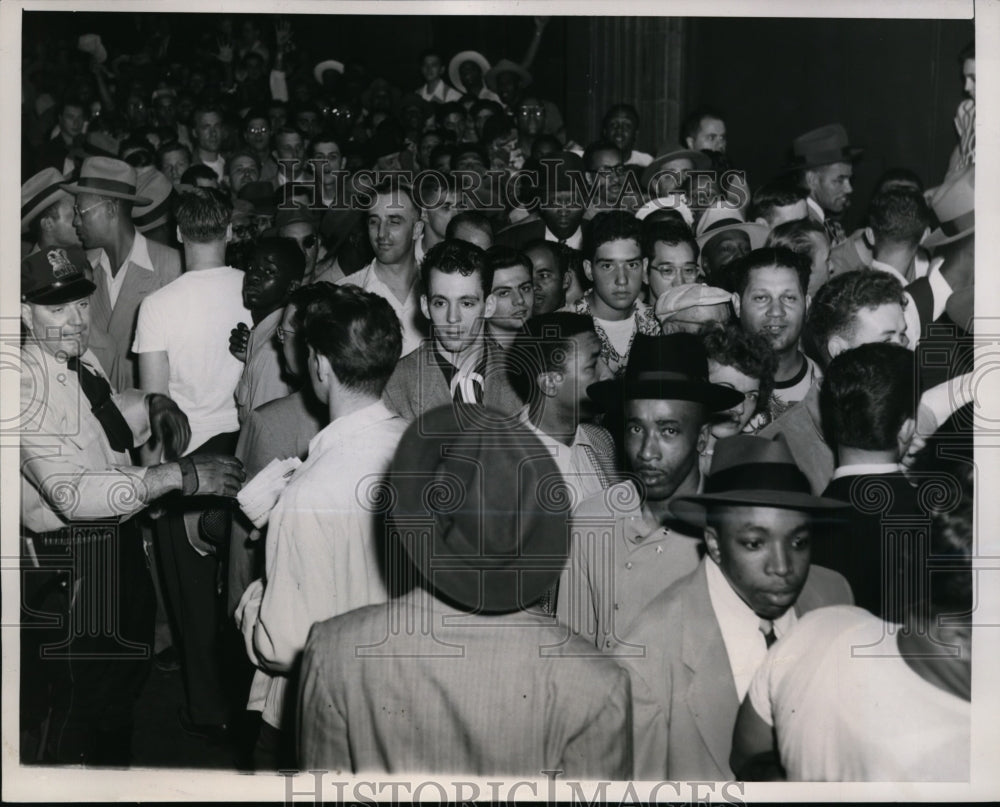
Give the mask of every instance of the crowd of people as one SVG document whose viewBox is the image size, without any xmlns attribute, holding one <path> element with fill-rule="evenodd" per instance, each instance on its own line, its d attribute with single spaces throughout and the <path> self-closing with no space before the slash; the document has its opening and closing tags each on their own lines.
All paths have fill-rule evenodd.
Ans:
<svg viewBox="0 0 1000 807">
<path fill-rule="evenodd" d="M 959 54 L 968 96 L 956 113 L 956 150 L 939 177 L 924 178 L 905 165 L 884 172 L 868 201 L 864 227 L 845 231 L 854 166 L 866 157 L 839 123 L 818 126 L 789 143 L 787 170 L 752 187 L 729 159 L 725 113 L 700 106 L 654 155 L 636 150 L 640 114 L 626 100 L 605 110 L 599 131 L 568 132 L 557 103 L 536 93 L 530 69 L 548 21 L 539 17 L 522 62 L 427 50 L 400 89 L 356 63 L 306 59 L 290 21 L 224 17 L 192 54 L 180 54 L 168 24 L 149 14 L 141 53 L 113 56 L 95 33 L 80 37 L 77 52 L 25 67 L 22 208 L 22 575 L 21 762 L 128 766 L 136 703 L 153 662 L 184 679 L 178 722 L 187 733 L 239 748 L 248 768 L 539 776 L 553 769 L 583 779 L 967 780 L 969 756 L 972 577 L 971 379 L 974 276 L 975 50 Z"/>
</svg>

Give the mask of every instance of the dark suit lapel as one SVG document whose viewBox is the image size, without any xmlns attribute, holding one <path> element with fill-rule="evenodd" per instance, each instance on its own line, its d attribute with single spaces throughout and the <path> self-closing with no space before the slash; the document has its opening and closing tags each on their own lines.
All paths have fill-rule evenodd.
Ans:
<svg viewBox="0 0 1000 807">
<path fill-rule="evenodd" d="M 691 672 L 691 679 L 686 695 L 687 705 L 705 744 L 720 770 L 729 771 L 729 759 L 734 725 L 726 716 L 736 714 L 739 704 L 726 649 L 709 596 L 704 560 L 691 580 L 685 595 L 682 646 L 682 660 Z"/>
</svg>

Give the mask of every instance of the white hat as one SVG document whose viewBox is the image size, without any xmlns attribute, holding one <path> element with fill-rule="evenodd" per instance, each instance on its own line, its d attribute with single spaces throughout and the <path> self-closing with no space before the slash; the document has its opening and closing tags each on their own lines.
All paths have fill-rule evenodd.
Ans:
<svg viewBox="0 0 1000 807">
<path fill-rule="evenodd" d="M 328 70 L 332 70 L 340 74 L 344 73 L 344 64 L 338 60 L 328 59 L 318 63 L 314 68 L 314 76 L 317 82 L 323 84 L 323 73 Z"/>
<path fill-rule="evenodd" d="M 662 209 L 669 209 L 676 210 L 690 227 L 694 227 L 694 218 L 693 213 L 684 198 L 683 194 L 673 193 L 666 196 L 653 199 L 646 203 L 635 212 L 635 217 L 641 221 L 653 212 Z"/>
<path fill-rule="evenodd" d="M 479 52 L 471 50 L 467 50 L 458 53 L 450 60 L 448 70 L 449 78 L 453 86 L 464 94 L 466 89 L 459 76 L 459 69 L 462 64 L 467 61 L 472 61 L 479 65 L 484 76 L 492 68 L 487 59 Z"/>
</svg>

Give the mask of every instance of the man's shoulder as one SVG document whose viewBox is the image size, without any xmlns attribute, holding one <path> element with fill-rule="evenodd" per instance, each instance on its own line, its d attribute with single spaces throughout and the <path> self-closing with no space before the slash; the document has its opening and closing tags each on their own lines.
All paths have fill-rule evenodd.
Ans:
<svg viewBox="0 0 1000 807">
<path fill-rule="evenodd" d="M 573 512 L 573 519 L 606 518 L 618 519 L 640 512 L 641 499 L 638 489 L 631 481 L 623 481 L 583 499 Z"/>
<path fill-rule="evenodd" d="M 680 637 L 680 630 L 664 630 L 664 626 L 677 614 L 685 609 L 690 597 L 702 588 L 707 597 L 707 580 L 701 564 L 686 575 L 676 580 L 652 599 L 645 607 L 640 615 L 635 619 L 626 636 L 626 640 L 633 641 L 639 639 L 646 641 L 651 639 L 656 645 Z"/>
<path fill-rule="evenodd" d="M 365 636 L 375 632 L 385 633 L 388 604 L 384 602 L 358 608 L 315 623 L 310 630 L 306 644 L 306 651 L 316 656 L 336 658 L 344 656 L 343 648 L 350 645 L 344 643 L 351 636 Z"/>
<path fill-rule="evenodd" d="M 180 252 L 172 247 L 168 246 L 147 238 L 146 243 L 150 259 L 156 271 L 171 274 L 175 277 L 180 276 L 181 260 Z"/>
</svg>

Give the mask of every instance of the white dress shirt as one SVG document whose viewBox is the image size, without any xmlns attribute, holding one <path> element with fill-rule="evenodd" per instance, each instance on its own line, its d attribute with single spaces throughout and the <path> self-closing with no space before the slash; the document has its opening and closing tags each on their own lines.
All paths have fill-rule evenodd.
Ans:
<svg viewBox="0 0 1000 807">
<path fill-rule="evenodd" d="M 709 595 L 726 649 L 738 697 L 741 702 L 746 694 L 755 673 L 767 654 L 768 646 L 760 628 L 761 620 L 739 596 L 728 581 L 719 566 L 708 556 L 705 560 Z M 793 606 L 778 619 L 772 621 L 775 637 L 780 638 L 791 629 L 797 619 Z"/>
<path fill-rule="evenodd" d="M 96 266 L 104 273 L 111 307 L 114 308 L 128 270 L 130 262 L 151 272 L 156 272 L 149 254 L 147 240 L 140 232 L 136 231 L 134 237 L 132 248 L 122 261 L 121 268 L 116 275 L 112 275 L 109 257 L 102 247 L 96 255 Z"/>
</svg>

